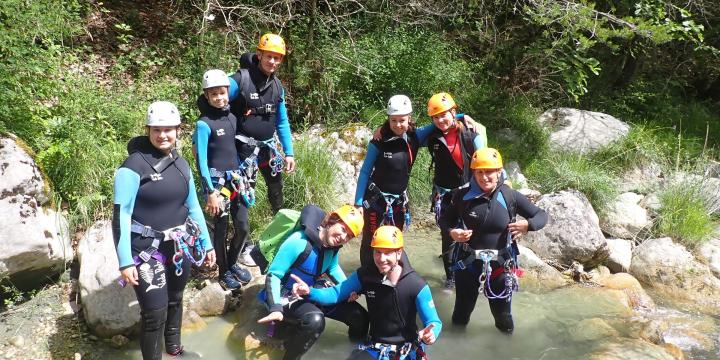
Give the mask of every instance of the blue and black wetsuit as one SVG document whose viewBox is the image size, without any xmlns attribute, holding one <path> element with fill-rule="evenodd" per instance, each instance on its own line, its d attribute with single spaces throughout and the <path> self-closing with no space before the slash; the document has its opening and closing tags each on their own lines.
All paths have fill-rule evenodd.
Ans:
<svg viewBox="0 0 720 360">
<path fill-rule="evenodd" d="M 442 216 L 442 212 L 449 206 L 453 190 L 467 183 L 471 176 L 470 161 L 475 150 L 486 147 L 483 137 L 467 129 L 458 132 L 458 139 L 455 146 L 449 147 L 442 132 L 436 129 L 429 136 L 427 143 L 434 165 L 433 186 L 433 199 L 440 202 L 440 214 L 435 214 L 438 218 Z M 441 232 L 442 243 L 441 247 L 443 255 L 447 253 L 452 240 L 445 232 Z M 452 273 L 449 269 L 449 261 L 445 255 L 444 259 L 446 278 L 451 279 Z M 453 153 L 459 153 L 461 164 L 456 163 Z M 458 114 L 459 118 L 463 114 Z"/>
<path fill-rule="evenodd" d="M 206 112 L 202 114 L 196 125 L 196 129 L 192 136 L 196 151 L 198 169 L 202 179 L 201 184 L 206 196 L 216 190 L 220 191 L 224 184 L 229 187 L 232 179 L 231 172 L 238 172 L 239 166 L 235 136 L 237 128 L 237 118 L 227 109 L 219 109 L 208 105 Z M 227 272 L 232 264 L 235 264 L 248 236 L 249 228 L 247 222 L 247 208 L 238 204 L 241 196 L 237 196 L 230 202 L 230 216 L 232 216 L 234 228 L 234 237 L 230 240 L 229 251 L 226 251 L 226 242 L 228 219 L 219 215 L 214 218 L 215 225 L 213 239 L 220 276 Z"/>
<path fill-rule="evenodd" d="M 365 158 L 358 179 L 355 197 L 355 205 L 360 206 L 365 205 L 363 234 L 362 238 L 360 256 L 362 265 L 373 265 L 370 243 L 375 230 L 382 225 L 392 210 L 392 222 L 388 221 L 387 225 L 394 225 L 402 230 L 405 224 L 408 198 L 406 192 L 412 168 L 420 146 L 434 129 L 434 125 L 429 125 L 419 129 L 407 131 L 403 136 L 398 136 L 393 133 L 386 122 L 381 129 L 382 138 L 378 140 L 371 140 L 368 146 Z M 387 201 L 392 201 L 391 205 L 387 206 Z"/>
<path fill-rule="evenodd" d="M 424 327 L 434 324 L 433 332 L 438 338 L 442 328 L 442 323 L 436 311 L 429 286 L 412 268 L 406 260 L 401 260 L 403 268 L 398 282 L 394 285 L 383 281 L 384 277 L 379 272 L 375 265 L 363 266 L 349 276 L 347 280 L 331 288 L 319 289 L 311 289 L 308 300 L 327 305 L 345 302 L 352 292 L 365 295 L 370 317 L 369 345 L 366 349 L 354 352 L 350 359 L 380 359 L 381 346 L 375 344 L 393 345 L 399 348 L 408 343 L 414 346 L 418 336 L 418 328 L 416 324 L 416 318 L 418 314 Z M 412 351 L 406 359 L 415 359 L 416 352 Z"/>
<path fill-rule="evenodd" d="M 531 203 L 525 196 L 503 184 L 487 195 L 483 192 L 473 177 L 469 184 L 454 193 L 450 205 L 444 209 L 440 222 L 441 232 L 450 238 L 449 231 L 462 225 L 473 232 L 468 244 L 473 249 L 487 249 L 502 250 L 508 248 L 509 233 L 508 226 L 511 221 L 507 203 L 514 201 L 517 213 L 527 219 L 529 231 L 539 230 L 546 225 L 548 218 L 545 211 Z M 478 278 L 483 265 L 481 261 L 476 260 L 468 268 L 456 271 L 456 299 L 452 319 L 454 324 L 466 325 L 475 306 L 479 293 L 478 289 L 480 285 Z M 490 308 L 495 320 L 496 327 L 502 331 L 512 332 L 514 328 L 511 312 L 511 302 L 504 299 L 489 299 Z M 499 272 L 495 277 L 490 279 L 490 286 L 494 292 L 499 293 L 505 288 L 505 276 L 511 276 L 506 272 Z M 495 269 L 500 269 L 503 265 L 493 260 L 490 265 Z M 506 200 L 503 192 L 514 198 Z"/>
<path fill-rule="evenodd" d="M 160 359 L 160 341 L 164 331 L 166 351 L 171 352 L 180 347 L 180 328 L 182 316 L 182 303 L 183 291 L 190 273 L 190 262 L 187 258 L 182 261 L 182 273 L 178 276 L 171 260 L 175 251 L 174 241 L 162 241 L 155 256 L 146 261 L 140 261 L 137 255 L 151 247 L 154 239 L 132 230 L 133 221 L 158 231 L 174 228 L 185 224 L 188 217 L 196 222 L 200 229 L 199 241 L 206 251 L 213 250 L 198 199 L 188 163 L 173 150 L 170 158 L 156 149 L 146 136 L 133 138 L 128 146 L 129 156 L 115 174 L 114 196 L 113 230 L 120 270 L 136 265 L 140 284 L 134 287 L 141 310 L 141 347 L 144 359 Z"/>
<path fill-rule="evenodd" d="M 265 287 L 258 295 L 259 299 L 265 302 L 270 312 L 279 311 L 284 313 L 283 323 L 290 324 L 291 330 L 284 340 L 286 350 L 285 359 L 298 359 L 312 346 L 324 329 L 326 316 L 349 325 L 348 333 L 351 339 L 361 340 L 367 335 L 368 323 L 367 313 L 363 307 L 356 302 L 339 304 L 333 307 L 324 307 L 303 299 L 287 303 L 294 281 L 289 275 L 294 273 L 311 286 L 318 285 L 321 277 L 326 274 L 335 284 L 344 281 L 346 277 L 338 262 L 339 248 L 326 248 L 321 244 L 318 227 L 325 216 L 325 212 L 313 205 L 308 205 L 301 212 L 301 229 L 295 232 L 283 242 L 268 269 Z"/>
</svg>

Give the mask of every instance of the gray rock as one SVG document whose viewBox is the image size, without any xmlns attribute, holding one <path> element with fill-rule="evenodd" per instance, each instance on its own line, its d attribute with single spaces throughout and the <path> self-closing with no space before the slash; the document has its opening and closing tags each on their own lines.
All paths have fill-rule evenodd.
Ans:
<svg viewBox="0 0 720 360">
<path fill-rule="evenodd" d="M 648 163 L 639 165 L 625 172 L 621 178 L 622 181 L 619 187 L 621 192 L 625 192 L 634 191 L 644 193 L 651 191 L 659 187 L 663 180 L 664 174 L 661 166 L 656 163 Z"/>
<path fill-rule="evenodd" d="M 48 207 L 48 185 L 34 161 L 21 143 L 14 137 L 0 137 L 0 212 L 0 278 L 7 276 L 16 284 L 21 284 L 22 288 L 29 289 L 39 284 L 47 278 L 64 270 L 64 265 L 73 260 L 73 255 L 67 222 L 63 216 Z"/>
<path fill-rule="evenodd" d="M 666 360 L 675 360 L 674 356 L 667 352 L 664 347 L 643 340 L 637 339 L 615 338 L 597 347 L 592 353 L 589 354 L 584 358 L 592 360 L 610 360 L 643 359 Z"/>
<path fill-rule="evenodd" d="M 109 337 L 119 334 L 127 334 L 136 328 L 140 320 L 140 310 L 132 286 L 121 287 L 117 281 L 120 277 L 119 267 L 112 234 L 111 226 L 109 221 L 101 221 L 96 223 L 90 228 L 79 242 L 78 249 L 81 264 L 79 282 L 81 301 L 85 320 L 91 332 L 103 337 Z"/>
<path fill-rule="evenodd" d="M 590 268 L 600 264 L 608 257 L 609 251 L 606 240 L 600 229 L 598 217 L 586 197 L 580 192 L 572 190 L 542 196 L 536 205 L 548 211 L 549 221 L 545 228 L 539 231 L 529 232 L 520 239 L 539 256 L 545 259 L 551 259 L 567 265 L 577 261 Z"/>
<path fill-rule="evenodd" d="M 612 273 L 627 272 L 630 268 L 632 257 L 632 250 L 633 242 L 629 240 L 619 239 L 607 239 L 609 251 L 609 256 L 605 263 Z"/>
<path fill-rule="evenodd" d="M 613 203 L 609 205 L 606 214 L 601 220 L 600 225 L 602 230 L 611 236 L 626 239 L 634 239 L 642 231 L 650 226 L 651 222 L 646 210 L 639 205 L 640 202 L 643 198 L 643 196 L 631 192 L 627 192 L 619 195 Z"/>
<path fill-rule="evenodd" d="M 210 285 L 203 288 L 192 300 L 188 308 L 201 316 L 216 316 L 225 313 L 228 309 L 231 298 L 231 291 L 223 289 L 219 283 L 215 282 Z"/>
<path fill-rule="evenodd" d="M 554 289 L 568 284 L 569 283 L 558 270 L 547 264 L 543 261 L 529 248 L 519 245 L 520 254 L 518 258 L 521 267 L 525 270 L 525 274 L 521 279 L 521 285 L 524 289 L 527 285 L 532 288 L 545 289 Z"/>
<path fill-rule="evenodd" d="M 513 188 L 518 189 L 525 189 L 529 187 L 527 179 L 521 172 L 520 166 L 517 162 L 513 161 L 506 164 L 504 168 L 509 178 L 513 185 Z"/>
<path fill-rule="evenodd" d="M 716 277 L 720 277 L 720 239 L 711 239 L 698 247 L 697 252 L 698 259 L 706 263 L 709 267 L 709 268 Z"/>
<path fill-rule="evenodd" d="M 551 131 L 550 140 L 550 147 L 557 151 L 569 151 L 579 153 L 591 153 L 627 135 L 630 128 L 627 124 L 609 115 L 601 113 L 569 108 L 559 108 L 546 111 L 537 120 Z"/>
</svg>

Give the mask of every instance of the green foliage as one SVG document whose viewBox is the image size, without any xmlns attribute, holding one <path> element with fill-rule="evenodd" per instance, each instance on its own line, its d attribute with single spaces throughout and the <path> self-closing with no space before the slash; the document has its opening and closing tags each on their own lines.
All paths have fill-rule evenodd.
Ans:
<svg viewBox="0 0 720 360">
<path fill-rule="evenodd" d="M 432 172 L 428 170 L 431 160 L 430 156 L 428 151 L 421 149 L 419 152 L 412 169 L 407 191 L 410 199 L 411 211 L 413 219 L 421 219 L 430 216 L 429 212 L 430 206 L 430 199 L 432 192 Z"/>
<path fill-rule="evenodd" d="M 581 191 L 588 199 L 598 213 L 603 213 L 608 205 L 618 194 L 617 184 L 618 180 L 612 174 L 607 167 L 590 160 L 585 156 L 569 153 L 549 153 L 547 156 L 535 161 L 526 169 L 527 175 L 531 182 L 539 188 L 541 192 L 546 193 L 569 189 L 575 189 Z"/>
<path fill-rule="evenodd" d="M 696 246 L 707 240 L 714 231 L 715 226 L 709 213 L 707 198 L 703 191 L 705 184 L 701 181 L 677 181 L 663 188 L 659 195 L 661 206 L 658 216 L 656 230 L 658 234 L 669 236 L 681 241 L 686 245 L 691 247 Z"/>
</svg>

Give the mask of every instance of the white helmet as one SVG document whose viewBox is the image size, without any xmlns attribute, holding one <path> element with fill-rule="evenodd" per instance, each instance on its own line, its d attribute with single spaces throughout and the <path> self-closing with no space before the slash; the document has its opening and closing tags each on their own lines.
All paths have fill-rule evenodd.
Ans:
<svg viewBox="0 0 720 360">
<path fill-rule="evenodd" d="M 230 84 L 229 79 L 227 75 L 224 71 L 217 69 L 212 69 L 204 73 L 203 78 L 202 85 L 203 89 L 206 89 L 214 87 L 219 87 L 223 86 L 228 87 Z"/>
<path fill-rule="evenodd" d="M 156 101 L 149 106 L 147 111 L 146 124 L 148 126 L 177 126 L 181 124 L 180 114 L 177 108 L 173 103 L 166 101 Z"/>
<path fill-rule="evenodd" d="M 387 115 L 407 115 L 412 113 L 412 107 L 411 100 L 407 96 L 403 95 L 394 95 L 388 100 L 387 111 Z"/>
</svg>

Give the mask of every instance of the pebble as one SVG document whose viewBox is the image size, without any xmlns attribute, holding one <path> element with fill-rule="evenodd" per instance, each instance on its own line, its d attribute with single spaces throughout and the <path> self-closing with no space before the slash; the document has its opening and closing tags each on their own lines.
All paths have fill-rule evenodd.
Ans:
<svg viewBox="0 0 720 360">
<path fill-rule="evenodd" d="M 15 336 L 9 339 L 9 343 L 14 346 L 20 348 L 18 347 L 22 347 L 25 343 L 25 339 L 22 336 L 18 335 L 19 336 Z"/>
<path fill-rule="evenodd" d="M 74 360 L 80 360 L 82 359 L 82 355 L 79 353 L 74 353 Z"/>
<path fill-rule="evenodd" d="M 111 338 L 110 342 L 113 347 L 117 348 L 121 348 L 126 345 L 129 341 L 130 340 L 126 337 L 122 335 L 116 335 Z"/>
</svg>

